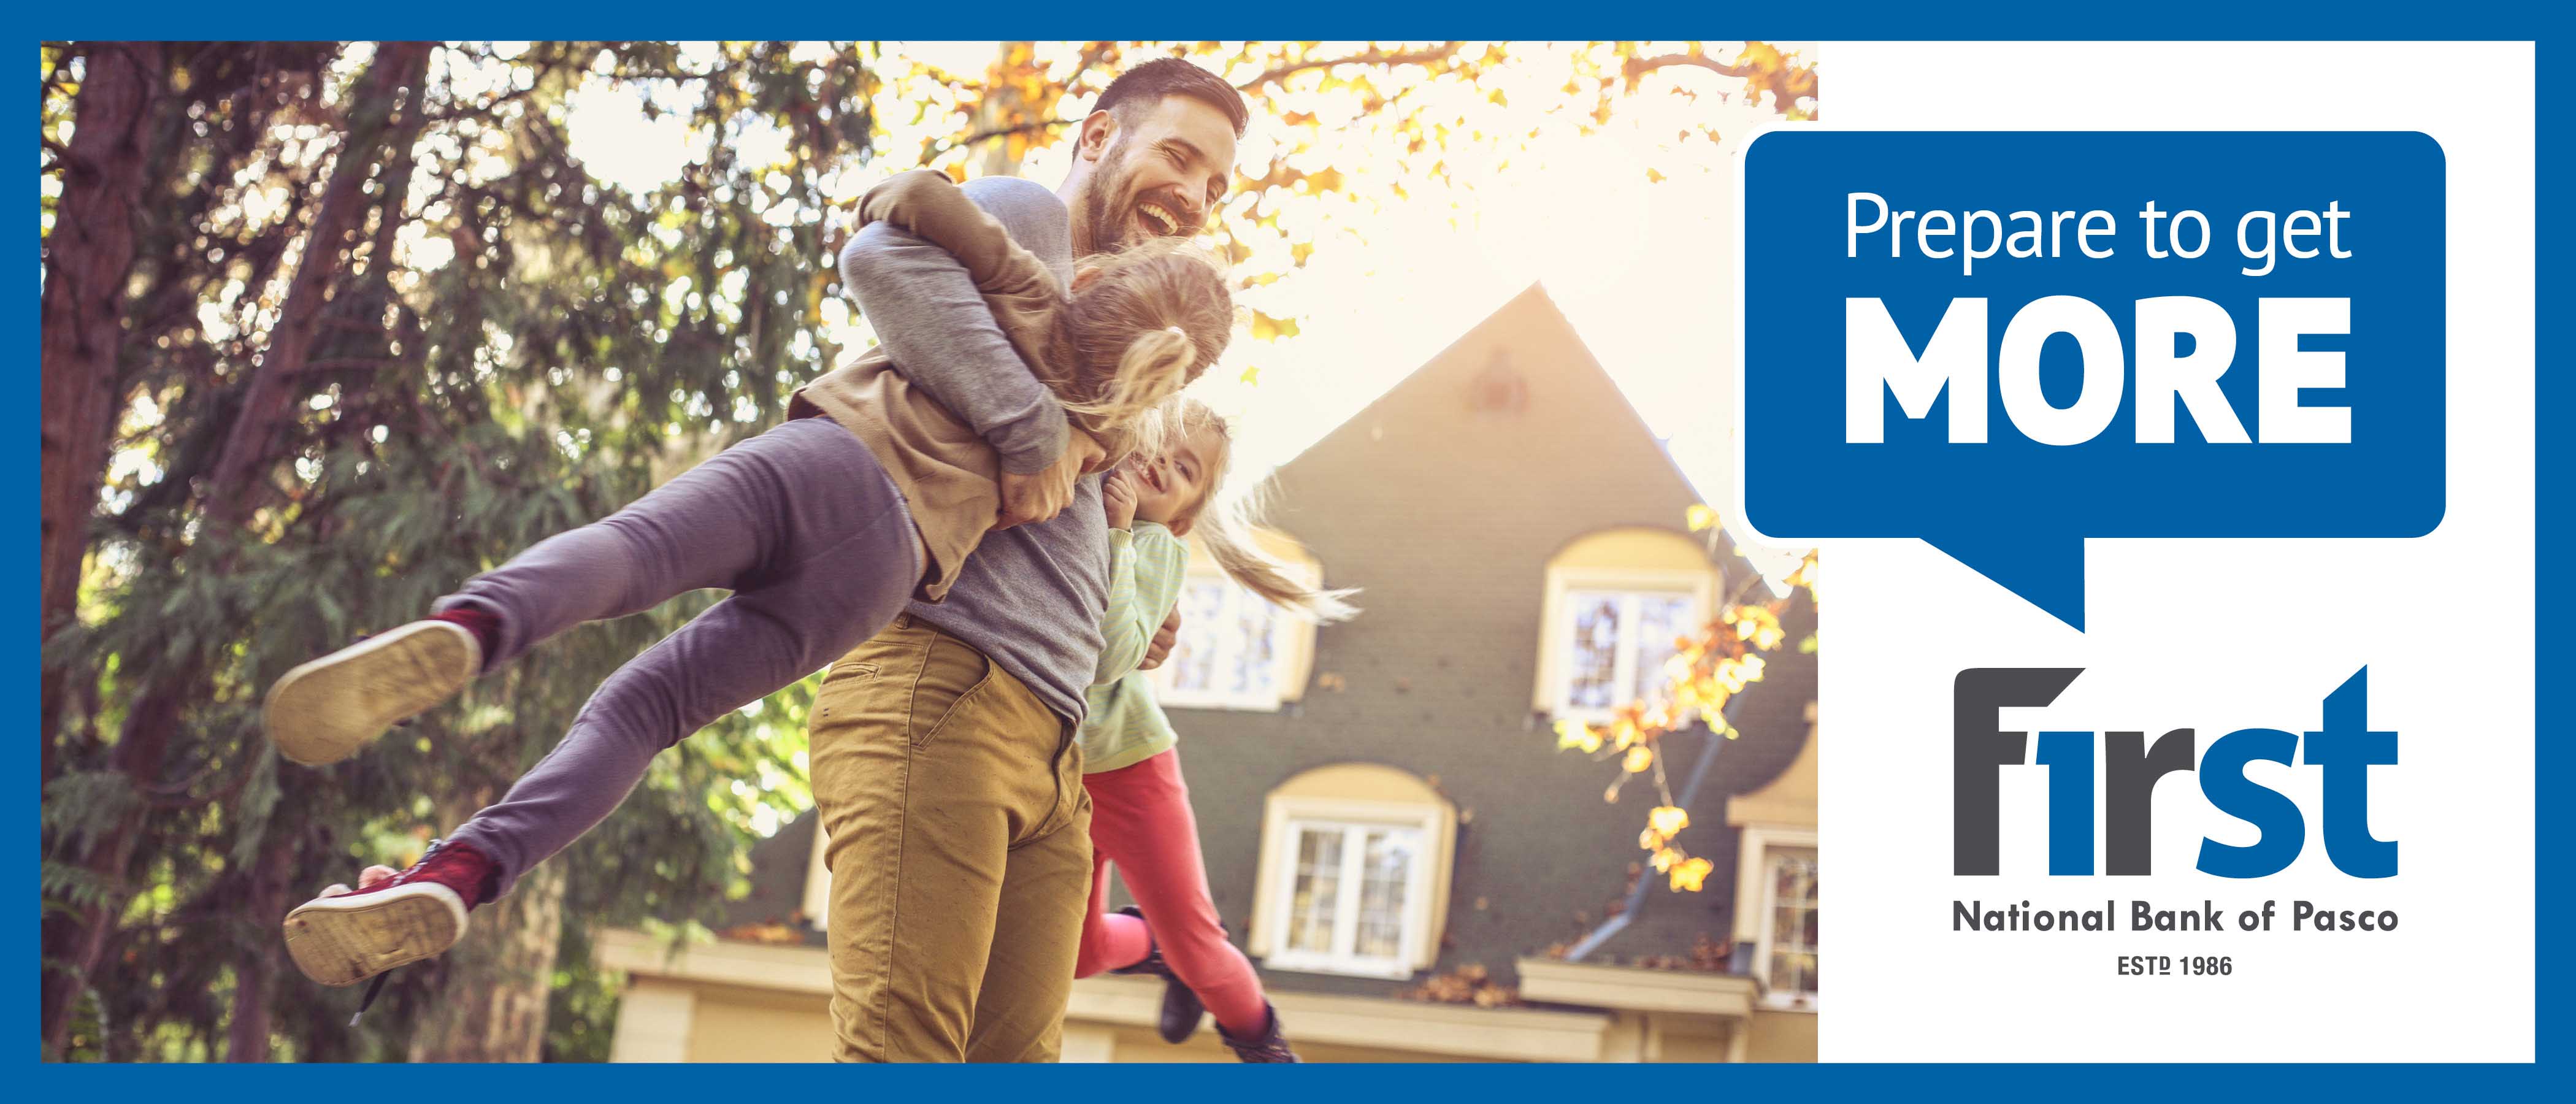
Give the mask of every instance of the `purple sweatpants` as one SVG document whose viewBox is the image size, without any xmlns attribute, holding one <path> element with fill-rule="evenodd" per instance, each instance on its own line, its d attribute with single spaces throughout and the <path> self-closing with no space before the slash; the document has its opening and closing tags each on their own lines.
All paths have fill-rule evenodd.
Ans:
<svg viewBox="0 0 2576 1104">
<path fill-rule="evenodd" d="M 551 537 L 436 603 L 439 610 L 463 605 L 497 614 L 502 630 L 487 670 L 582 622 L 640 613 L 691 589 L 724 588 L 734 592 L 609 676 L 578 714 L 565 738 L 504 795 L 451 834 L 489 856 L 498 867 L 496 897 L 532 865 L 558 852 L 608 816 L 643 778 L 653 757 L 715 719 L 812 674 L 885 628 L 904 607 L 926 569 L 907 504 L 872 453 L 848 431 L 826 417 L 796 419 L 731 447 L 599 522 Z"/>
</svg>

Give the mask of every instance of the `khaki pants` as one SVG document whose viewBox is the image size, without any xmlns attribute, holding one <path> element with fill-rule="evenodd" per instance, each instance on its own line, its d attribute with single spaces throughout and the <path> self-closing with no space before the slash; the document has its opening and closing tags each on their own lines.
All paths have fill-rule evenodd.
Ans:
<svg viewBox="0 0 2576 1104">
<path fill-rule="evenodd" d="M 1091 879 L 1090 806 L 1071 729 L 1021 682 L 961 642 L 908 615 L 831 666 L 811 717 L 811 769 L 832 881 L 827 923 L 838 1059 L 845 1061 L 1054 1061 L 1057 1057 Z"/>
</svg>

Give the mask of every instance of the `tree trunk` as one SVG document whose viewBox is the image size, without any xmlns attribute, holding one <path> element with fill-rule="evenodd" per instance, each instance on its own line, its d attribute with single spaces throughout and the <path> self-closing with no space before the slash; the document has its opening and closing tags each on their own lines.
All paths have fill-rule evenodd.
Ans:
<svg viewBox="0 0 2576 1104">
<path fill-rule="evenodd" d="M 276 324 L 210 476 L 208 511 L 221 520 L 239 524 L 265 497 L 253 485 L 262 470 L 277 461 L 272 448 L 281 426 L 291 415 L 296 389 L 291 378 L 301 372 L 318 333 L 329 301 L 327 290 L 339 272 L 372 201 L 366 188 L 387 145 L 406 147 L 424 122 L 420 92 L 433 44 L 417 42 L 382 43 L 348 113 L 349 127 Z M 387 211 L 386 219 L 400 219 L 400 211 Z"/>
<path fill-rule="evenodd" d="M 510 895 L 474 912 L 469 936 L 445 956 L 439 993 L 415 1028 L 409 1056 L 413 1062 L 537 1062 L 541 1057 L 563 919 L 566 879 L 561 864 L 542 864 L 527 872 Z"/>
<path fill-rule="evenodd" d="M 236 986 L 225 1054 L 226 1062 L 267 1062 L 271 1056 L 270 999 L 279 970 L 279 940 L 260 940 L 235 966 Z M 272 823 L 249 880 L 245 914 L 264 930 L 279 931 L 291 900 L 289 877 L 298 840 Z"/>
<path fill-rule="evenodd" d="M 983 96 L 967 130 L 969 134 L 1000 132 L 1038 121 L 1021 89 L 1023 84 L 1017 77 L 1034 67 L 1034 42 L 1008 41 L 1000 43 L 998 56 L 988 72 Z M 978 176 L 1015 176 L 1027 146 L 1027 135 L 1021 135 L 1022 140 L 1016 142 L 1009 136 L 996 137 L 986 142 L 977 171 Z"/>
<path fill-rule="evenodd" d="M 42 1006 L 45 1053 L 58 1055 L 68 1033 L 74 999 L 106 956 L 124 900 L 114 900 L 82 910 L 76 927 L 66 935 L 73 948 L 67 963 L 68 973 Z M 132 778 L 147 782 L 158 779 L 169 733 L 178 724 L 180 699 L 176 692 L 147 697 L 131 711 L 118 743 L 109 756 L 110 765 Z M 140 813 L 94 844 L 83 867 L 111 886 L 124 883 L 140 836 Z"/>
<path fill-rule="evenodd" d="M 144 190 L 145 137 L 163 79 L 162 48 L 158 43 L 108 43 L 88 46 L 74 112 L 74 132 L 61 157 L 65 172 L 54 228 L 42 243 L 44 278 L 40 311 L 40 630 L 48 638 L 73 616 L 80 574 L 113 434 L 112 384 L 120 355 L 126 287 L 136 252 L 135 216 Z M 62 702 L 62 678 L 49 671 L 41 678 L 41 734 L 49 766 Z"/>
<path fill-rule="evenodd" d="M 299 371 L 321 319 L 350 234 L 356 230 L 371 203 L 364 190 L 389 142 L 409 143 L 421 126 L 420 91 L 432 45 L 425 43 L 385 43 L 353 93 L 349 128 L 281 311 L 281 319 L 203 491 L 204 512 L 218 523 L 208 535 L 239 526 L 262 497 L 251 484 L 277 460 L 271 452 L 294 392 L 287 377 Z M 134 699 L 110 762 L 138 786 L 158 785 L 166 771 L 164 751 L 187 706 L 198 697 L 208 673 L 210 657 L 202 652 L 180 658 L 149 680 Z M 101 962 L 116 929 L 120 901 L 82 911 L 58 992 L 47 993 L 41 1012 L 46 1052 L 57 1054 L 71 1024 L 72 997 Z M 95 843 L 80 864 L 103 883 L 121 886 L 128 878 L 140 827 L 131 821 Z M 398 127 L 390 124 L 408 89 L 409 106 Z M 230 571 L 230 563 L 218 563 L 217 574 Z"/>
<path fill-rule="evenodd" d="M 74 109 L 74 132 L 63 153 L 63 186 L 53 229 L 42 244 L 44 277 L 40 312 L 40 639 L 49 638 L 75 616 L 78 583 L 113 433 L 112 385 L 120 352 L 125 288 L 135 256 L 135 216 L 144 187 L 145 137 L 162 81 L 162 47 L 156 43 L 108 44 L 89 47 Z M 40 785 L 60 772 L 59 728 L 69 677 L 49 666 L 40 672 Z M 68 1010 L 78 991 L 77 978 L 48 968 L 40 971 L 40 1006 L 47 1014 L 46 1040 L 57 1042 L 54 1009 Z M 58 918 L 47 917 L 42 943 L 49 960 L 85 934 Z"/>
</svg>

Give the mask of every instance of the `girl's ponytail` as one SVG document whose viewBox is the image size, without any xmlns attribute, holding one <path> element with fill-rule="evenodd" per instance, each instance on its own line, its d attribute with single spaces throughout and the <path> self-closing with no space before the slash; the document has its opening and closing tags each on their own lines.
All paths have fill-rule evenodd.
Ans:
<svg viewBox="0 0 2576 1104">
<path fill-rule="evenodd" d="M 1350 619 L 1359 612 L 1347 600 L 1357 589 L 1324 590 L 1300 580 L 1288 565 L 1264 552 L 1251 537 L 1263 514 L 1268 480 L 1232 502 L 1217 504 L 1209 502 L 1231 467 L 1233 442 L 1231 425 L 1210 407 L 1192 397 L 1174 397 L 1143 422 L 1144 432 L 1176 444 L 1201 428 L 1213 431 L 1216 445 L 1205 458 L 1201 498 L 1171 522 L 1175 532 L 1196 535 L 1218 568 L 1240 585 L 1272 604 L 1326 624 Z"/>
<path fill-rule="evenodd" d="M 1157 454 L 1162 443 L 1147 415 L 1220 358 L 1228 344 L 1235 319 L 1230 292 L 1215 260 L 1203 251 L 1162 239 L 1083 259 L 1079 268 L 1092 270 L 1089 280 L 1077 275 L 1077 288 L 1058 314 L 1050 370 L 1061 374 L 1048 382 L 1077 424 L 1100 439 L 1112 459 L 1134 453 Z"/>
<path fill-rule="evenodd" d="M 1150 416 L 1188 382 L 1200 355 L 1197 345 L 1180 326 L 1143 330 L 1126 345 L 1116 369 L 1091 400 L 1061 402 L 1067 413 L 1125 440 L 1103 441 L 1114 457 L 1131 453 L 1159 454 L 1164 442 L 1165 418 Z"/>
<path fill-rule="evenodd" d="M 1267 554 L 1251 537 L 1259 511 L 1259 497 L 1257 493 L 1232 504 L 1207 511 L 1193 528 L 1217 567 L 1243 587 L 1271 603 L 1325 625 L 1350 619 L 1359 612 L 1347 599 L 1359 592 L 1355 589 L 1320 589 L 1299 579 L 1285 563 Z"/>
</svg>

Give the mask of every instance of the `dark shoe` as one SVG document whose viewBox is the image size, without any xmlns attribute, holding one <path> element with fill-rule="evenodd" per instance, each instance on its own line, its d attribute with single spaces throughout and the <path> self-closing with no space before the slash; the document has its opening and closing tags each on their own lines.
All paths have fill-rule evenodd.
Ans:
<svg viewBox="0 0 2576 1104">
<path fill-rule="evenodd" d="M 1301 1061 L 1284 1040 L 1275 1008 L 1265 1004 L 1269 1025 L 1260 1038 L 1246 1041 L 1235 1038 L 1220 1023 L 1219 1032 L 1222 1042 L 1235 1053 L 1239 1060 L 1246 1063 L 1297 1063 Z"/>
<path fill-rule="evenodd" d="M 289 954 L 307 977 L 326 986 L 349 986 L 397 967 L 442 953 L 462 938 L 470 909 L 480 904 L 493 869 L 489 858 L 470 846 L 434 842 L 419 863 L 367 889 L 324 895 L 296 908 L 285 918 L 284 929 Z"/>
<path fill-rule="evenodd" d="M 1158 1022 L 1158 1033 L 1167 1043 L 1180 1044 L 1196 1033 L 1206 1010 L 1198 995 L 1178 978 L 1163 957 L 1157 942 L 1149 942 L 1149 951 L 1145 958 L 1132 965 L 1110 971 L 1117 974 L 1158 976 L 1167 982 Z M 1119 912 L 1143 920 L 1141 910 L 1134 906 L 1125 906 Z"/>
<path fill-rule="evenodd" d="M 456 696 L 480 669 L 483 649 L 473 630 L 447 619 L 414 621 L 294 668 L 281 677 L 266 696 L 262 711 L 263 728 L 284 759 L 303 765 L 327 765 L 348 758 L 391 727 Z"/>
</svg>

